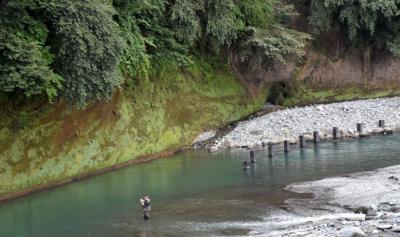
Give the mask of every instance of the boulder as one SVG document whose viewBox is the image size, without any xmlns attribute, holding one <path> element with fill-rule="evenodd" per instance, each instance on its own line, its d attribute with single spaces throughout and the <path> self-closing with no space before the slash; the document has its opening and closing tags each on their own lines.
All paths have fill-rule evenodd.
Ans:
<svg viewBox="0 0 400 237">
<path fill-rule="evenodd" d="M 367 214 L 369 210 L 369 207 L 363 206 L 357 206 L 359 207 L 354 207 L 352 208 L 355 213 Z"/>
<path fill-rule="evenodd" d="M 392 225 L 388 224 L 379 224 L 377 227 L 377 229 L 382 230 L 391 229 L 392 227 Z"/>
<path fill-rule="evenodd" d="M 340 232 L 340 237 L 365 237 L 367 236 L 360 228 L 356 227 L 345 227 L 347 228 L 343 228 Z"/>
<path fill-rule="evenodd" d="M 400 226 L 398 225 L 393 225 L 392 229 L 391 230 L 391 231 L 396 232 L 400 232 Z"/>
<path fill-rule="evenodd" d="M 369 133 L 365 132 L 363 132 L 358 135 L 361 137 L 366 137 L 370 136 Z"/>
<path fill-rule="evenodd" d="M 377 205 L 374 204 L 370 206 L 370 210 L 371 209 L 375 211 L 379 210 L 378 209 Z"/>
<path fill-rule="evenodd" d="M 380 134 L 384 132 L 384 129 L 382 128 L 376 128 L 372 130 L 371 133 L 374 134 Z"/>
<path fill-rule="evenodd" d="M 377 214 L 375 210 L 371 209 L 369 209 L 366 214 L 368 216 L 377 216 Z"/>
</svg>

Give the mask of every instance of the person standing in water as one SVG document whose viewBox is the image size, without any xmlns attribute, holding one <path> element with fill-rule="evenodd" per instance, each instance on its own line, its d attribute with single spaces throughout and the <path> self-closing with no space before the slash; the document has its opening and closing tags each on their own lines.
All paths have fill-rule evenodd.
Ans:
<svg viewBox="0 0 400 237">
<path fill-rule="evenodd" d="M 150 214 L 151 210 L 150 201 L 151 201 L 149 196 L 146 195 L 143 199 L 140 199 L 140 202 L 143 208 L 143 215 L 145 220 L 149 220 L 150 218 Z"/>
</svg>

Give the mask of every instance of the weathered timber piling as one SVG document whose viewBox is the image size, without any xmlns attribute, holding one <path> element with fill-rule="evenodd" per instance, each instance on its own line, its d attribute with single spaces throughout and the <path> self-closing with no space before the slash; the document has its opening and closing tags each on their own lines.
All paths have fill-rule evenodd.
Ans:
<svg viewBox="0 0 400 237">
<path fill-rule="evenodd" d="M 300 148 L 304 148 L 306 145 L 306 144 L 305 140 L 304 135 L 300 135 L 299 138 Z"/>
<path fill-rule="evenodd" d="M 287 153 L 289 152 L 289 141 L 288 140 L 284 140 L 284 152 Z"/>
<path fill-rule="evenodd" d="M 250 162 L 253 163 L 255 162 L 255 155 L 254 151 L 250 151 Z"/>
<path fill-rule="evenodd" d="M 314 143 L 318 143 L 320 141 L 319 132 L 318 131 L 314 131 L 313 134 L 313 141 Z"/>
<path fill-rule="evenodd" d="M 247 160 L 246 160 L 244 161 L 243 162 L 243 168 L 244 170 L 249 169 L 249 164 Z"/>
<path fill-rule="evenodd" d="M 362 133 L 362 124 L 361 123 L 357 123 L 357 131 L 358 133 Z"/>
<path fill-rule="evenodd" d="M 268 157 L 271 158 L 272 158 L 273 155 L 272 150 L 272 144 L 268 144 Z"/>
<path fill-rule="evenodd" d="M 378 124 L 380 128 L 384 128 L 385 126 L 385 120 L 379 120 Z"/>
<path fill-rule="evenodd" d="M 338 127 L 333 127 L 333 139 L 337 139 L 338 137 Z"/>
</svg>

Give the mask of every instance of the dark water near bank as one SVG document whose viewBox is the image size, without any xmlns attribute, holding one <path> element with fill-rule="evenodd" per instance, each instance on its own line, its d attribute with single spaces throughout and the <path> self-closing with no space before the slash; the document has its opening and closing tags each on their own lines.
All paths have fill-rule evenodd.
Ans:
<svg viewBox="0 0 400 237">
<path fill-rule="evenodd" d="M 121 237 L 130 236 L 156 237 L 169 236 L 208 236 L 247 235 L 252 228 L 251 224 L 245 223 L 261 222 L 282 205 L 284 200 L 294 196 L 282 190 L 287 184 L 353 172 L 371 170 L 382 167 L 400 164 L 400 135 L 388 135 L 357 140 L 321 143 L 317 147 L 309 143 L 307 148 L 301 151 L 294 146 L 288 155 L 284 155 L 282 150 L 275 147 L 275 155 L 273 159 L 268 159 L 266 149 L 256 150 L 256 164 L 249 171 L 242 171 L 241 163 L 249 156 L 249 150 L 233 150 L 210 153 L 203 151 L 192 151 L 179 154 L 171 158 L 154 161 L 146 164 L 133 166 L 91 178 L 86 180 L 5 203 L 0 205 L 0 236 L 71 237 L 94 236 L 98 237 L 109 236 Z M 141 214 L 138 198 L 145 194 L 151 195 L 153 211 L 151 222 L 143 222 Z M 239 227 L 231 223 L 242 223 Z"/>
</svg>

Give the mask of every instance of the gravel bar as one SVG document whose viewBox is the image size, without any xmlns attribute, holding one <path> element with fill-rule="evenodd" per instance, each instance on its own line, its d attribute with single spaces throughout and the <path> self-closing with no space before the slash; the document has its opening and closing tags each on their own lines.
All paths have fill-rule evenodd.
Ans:
<svg viewBox="0 0 400 237">
<path fill-rule="evenodd" d="M 274 112 L 246 121 L 239 122 L 234 129 L 224 136 L 218 139 L 209 147 L 210 151 L 233 148 L 243 147 L 252 148 L 259 147 L 269 144 L 278 144 L 286 140 L 293 144 L 298 142 L 299 135 L 303 135 L 307 141 L 312 140 L 313 131 L 318 131 L 320 136 L 321 140 L 332 139 L 332 133 L 333 127 L 338 127 L 338 138 L 366 136 L 370 134 L 376 134 L 392 132 L 400 129 L 400 97 L 385 98 L 343 102 L 336 103 L 293 108 Z M 384 120 L 385 124 L 384 128 L 378 127 L 378 120 Z M 362 123 L 362 133 L 357 132 L 357 124 Z"/>
</svg>

